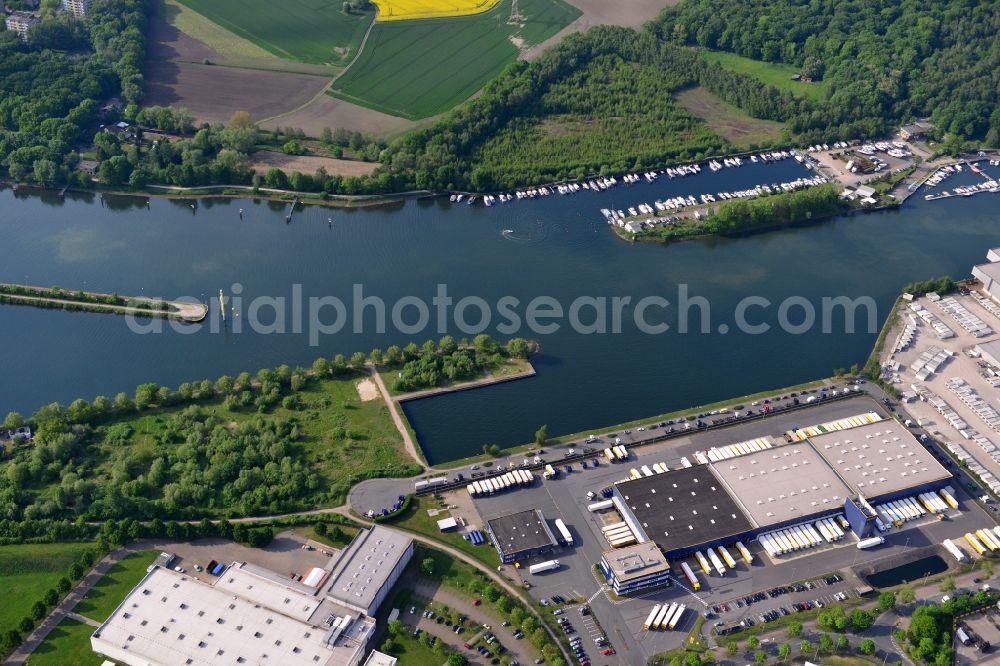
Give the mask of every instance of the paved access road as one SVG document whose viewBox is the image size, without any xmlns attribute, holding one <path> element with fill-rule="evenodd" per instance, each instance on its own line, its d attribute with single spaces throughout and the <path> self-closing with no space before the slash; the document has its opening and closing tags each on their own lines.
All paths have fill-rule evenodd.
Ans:
<svg viewBox="0 0 1000 666">
<path fill-rule="evenodd" d="M 45 639 L 52 630 L 66 617 L 95 626 L 100 626 L 90 620 L 72 612 L 76 605 L 105 574 L 120 560 L 130 553 L 144 549 L 134 546 L 113 551 L 99 561 L 71 591 L 62 601 L 25 639 L 21 646 L 3 663 L 7 666 L 23 666 L 31 654 Z"/>
</svg>

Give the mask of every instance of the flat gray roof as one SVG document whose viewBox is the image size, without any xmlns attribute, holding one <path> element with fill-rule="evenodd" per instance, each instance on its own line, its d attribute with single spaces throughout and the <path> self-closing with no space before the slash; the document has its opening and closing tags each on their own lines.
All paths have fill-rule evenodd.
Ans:
<svg viewBox="0 0 1000 666">
<path fill-rule="evenodd" d="M 654 541 L 643 543 L 604 552 L 603 557 L 618 580 L 622 582 L 671 570 L 669 564 L 660 549 Z"/>
<path fill-rule="evenodd" d="M 930 482 L 951 478 L 951 474 L 941 465 L 934 458 L 904 426 L 893 420 L 885 420 L 871 424 L 811 437 L 811 442 L 817 451 L 850 487 L 870 500 Z"/>
<path fill-rule="evenodd" d="M 994 363 L 998 360 L 1000 360 L 1000 339 L 991 341 L 980 343 L 975 346 L 985 358 L 988 362 Z"/>
<path fill-rule="evenodd" d="M 850 489 L 812 447 L 805 443 L 780 445 L 763 451 L 711 463 L 712 468 L 755 525 L 761 527 L 799 518 L 806 518 L 817 513 L 842 506 L 846 497 L 852 494 Z"/>
<path fill-rule="evenodd" d="M 488 527 L 496 542 L 504 554 L 513 555 L 527 550 L 557 545 L 555 539 L 546 523 L 544 517 L 539 509 L 530 509 L 516 513 L 497 517 L 487 521 Z"/>
<path fill-rule="evenodd" d="M 412 544 L 412 539 L 404 534 L 375 524 L 370 530 L 361 530 L 347 548 L 332 556 L 330 581 L 326 593 L 332 600 L 358 607 L 365 608 L 370 606 Z"/>
<path fill-rule="evenodd" d="M 316 600 L 288 590 L 289 604 L 279 603 L 277 609 L 261 605 L 257 599 L 248 599 L 234 589 L 219 588 L 164 568 L 154 567 L 93 635 L 92 643 L 99 652 L 104 645 L 110 651 L 123 651 L 149 664 L 209 666 L 223 663 L 286 666 L 331 666 L 356 662 L 374 627 L 374 621 L 362 614 L 341 612 L 336 623 L 350 623 L 350 630 L 334 636 L 324 617 L 320 622 L 308 622 L 286 613 L 286 606 L 296 607 Z M 230 576 L 231 567 L 223 576 Z"/>
<path fill-rule="evenodd" d="M 980 264 L 973 267 L 973 271 L 977 270 L 994 280 L 1000 280 L 1000 262 L 989 262 L 991 263 Z"/>
</svg>

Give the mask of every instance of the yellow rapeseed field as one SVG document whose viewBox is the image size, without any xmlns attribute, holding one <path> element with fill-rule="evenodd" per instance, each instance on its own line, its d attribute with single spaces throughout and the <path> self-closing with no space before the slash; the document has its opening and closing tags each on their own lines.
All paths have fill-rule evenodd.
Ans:
<svg viewBox="0 0 1000 666">
<path fill-rule="evenodd" d="M 381 22 L 417 19 L 465 16 L 484 12 L 494 7 L 501 0 L 372 0 L 378 7 L 377 20 Z"/>
</svg>

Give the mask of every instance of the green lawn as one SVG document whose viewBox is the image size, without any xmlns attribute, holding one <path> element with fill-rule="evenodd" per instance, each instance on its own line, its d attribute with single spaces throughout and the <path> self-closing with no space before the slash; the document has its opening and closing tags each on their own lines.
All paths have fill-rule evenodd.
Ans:
<svg viewBox="0 0 1000 666">
<path fill-rule="evenodd" d="M 460 534 L 440 532 L 437 527 L 437 521 L 450 516 L 450 512 L 444 509 L 435 517 L 428 516 L 427 509 L 438 507 L 438 502 L 431 497 L 413 497 L 409 507 L 399 517 L 387 523 L 397 527 L 410 530 L 452 546 L 469 554 L 488 566 L 494 568 L 500 564 L 499 557 L 496 551 L 488 540 L 484 545 L 476 546 L 462 538 Z M 483 530 L 483 526 L 479 524 L 478 529 Z"/>
<path fill-rule="evenodd" d="M 105 621 L 124 598 L 138 583 L 146 573 L 147 568 L 157 555 L 156 551 L 149 550 L 130 554 L 111 568 L 77 605 L 74 611 L 86 617 L 99 622 Z"/>
<path fill-rule="evenodd" d="M 446 660 L 442 656 L 423 644 L 418 638 L 414 638 L 411 631 L 403 631 L 400 636 L 392 640 L 392 646 L 391 655 L 397 657 L 399 663 L 414 666 L 440 666 Z"/>
<path fill-rule="evenodd" d="M 88 543 L 55 543 L 47 544 L 12 545 L 0 547 L 0 579 L 3 583 L 5 601 L 0 606 L 0 628 L 14 627 L 23 617 L 28 616 L 31 606 L 42 598 L 49 589 L 56 588 L 57 583 L 72 563 L 78 559 L 81 553 L 92 546 Z"/>
<path fill-rule="evenodd" d="M 826 80 L 807 84 L 791 80 L 792 75 L 798 73 L 798 68 L 791 65 L 758 61 L 731 53 L 715 51 L 706 51 L 702 54 L 710 61 L 718 63 L 727 69 L 751 75 L 766 84 L 772 85 L 781 90 L 786 90 L 798 95 L 814 99 L 820 99 L 824 97 L 829 86 Z"/>
<path fill-rule="evenodd" d="M 285 0 L 281 2 L 271 2 L 267 0 L 243 0 L 239 3 L 228 0 L 179 0 L 179 2 L 233 33 L 248 40 L 280 58 L 318 64 L 344 65 L 350 62 L 374 17 L 373 11 L 348 14 L 342 11 L 343 3 L 335 0 Z"/>
<path fill-rule="evenodd" d="M 520 0 L 519 9 L 526 18 L 525 26 L 507 25 L 510 14 L 510 0 L 506 0 L 491 11 L 471 17 L 392 22 L 376 24 L 360 57 L 335 83 L 331 95 L 377 110 L 410 119 L 425 118 L 448 110 L 471 96 L 517 57 L 519 51 L 512 38 L 522 39 L 528 45 L 543 41 L 579 16 L 580 11 L 560 0 Z"/>
<path fill-rule="evenodd" d="M 105 660 L 92 651 L 90 641 L 94 628 L 90 626 L 71 619 L 65 618 L 52 630 L 44 641 L 37 647 L 26 661 L 24 666 L 97 666 Z"/>
</svg>

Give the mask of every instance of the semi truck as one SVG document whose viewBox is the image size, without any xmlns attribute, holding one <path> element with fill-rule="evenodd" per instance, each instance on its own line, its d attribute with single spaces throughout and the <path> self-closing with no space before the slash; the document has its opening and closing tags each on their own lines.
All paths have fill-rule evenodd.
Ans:
<svg viewBox="0 0 1000 666">
<path fill-rule="evenodd" d="M 604 500 L 602 501 L 596 502 L 588 505 L 588 511 L 595 512 L 610 508 L 615 504 L 612 500 Z"/>
<path fill-rule="evenodd" d="M 686 608 L 685 604 L 679 604 L 672 617 L 668 621 L 667 628 L 672 629 L 676 628 Z"/>
<path fill-rule="evenodd" d="M 881 545 L 885 543 L 885 538 L 881 536 L 875 536 L 862 540 L 858 542 L 857 547 L 860 550 L 871 548 Z"/>
<path fill-rule="evenodd" d="M 699 565 L 706 576 L 710 575 L 711 571 L 711 568 L 708 561 L 705 557 L 700 551 L 695 551 L 695 557 L 699 564 Z"/>
<path fill-rule="evenodd" d="M 686 562 L 681 562 L 681 567 L 682 571 L 694 590 L 696 591 L 700 590 L 700 582 L 691 568 Z"/>
<path fill-rule="evenodd" d="M 942 542 L 947 551 L 959 562 L 963 562 L 967 559 L 965 553 L 960 549 L 950 539 L 946 539 Z"/>
<path fill-rule="evenodd" d="M 548 479 L 555 478 L 557 475 L 557 471 L 553 468 L 551 464 L 546 464 L 544 468 L 543 474 L 543 478 Z"/>
<path fill-rule="evenodd" d="M 661 604 L 656 604 L 652 609 L 646 619 L 643 625 L 644 630 L 650 630 L 661 609 Z"/>
<path fill-rule="evenodd" d="M 725 576 L 726 570 L 721 560 L 713 549 L 708 549 L 707 551 L 709 558 L 714 566 L 719 576 Z"/>
<path fill-rule="evenodd" d="M 555 525 L 565 546 L 572 546 L 574 542 L 573 538 L 566 526 L 564 522 L 560 517 L 555 520 Z"/>
<path fill-rule="evenodd" d="M 551 560 L 532 565 L 528 569 L 531 574 L 538 574 L 544 572 L 558 569 L 561 566 L 559 560 Z"/>
</svg>

